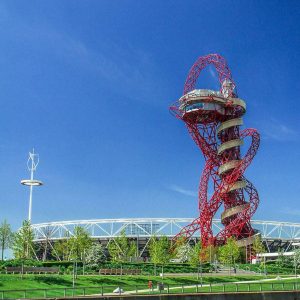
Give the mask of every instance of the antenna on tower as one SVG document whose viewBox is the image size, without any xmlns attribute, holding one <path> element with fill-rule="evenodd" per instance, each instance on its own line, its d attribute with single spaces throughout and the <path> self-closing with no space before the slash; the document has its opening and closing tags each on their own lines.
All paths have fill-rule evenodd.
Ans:
<svg viewBox="0 0 300 300">
<path fill-rule="evenodd" d="M 21 184 L 24 185 L 28 186 L 30 187 L 29 204 L 28 217 L 28 221 L 31 222 L 32 214 L 32 199 L 33 187 L 35 186 L 39 186 L 43 185 L 43 182 L 38 180 L 34 179 L 34 173 L 36 170 L 39 163 L 39 155 L 33 151 L 35 150 L 33 148 L 32 152 L 29 152 L 29 156 L 27 162 L 28 171 L 30 172 L 30 179 L 27 179 L 21 180 Z"/>
</svg>

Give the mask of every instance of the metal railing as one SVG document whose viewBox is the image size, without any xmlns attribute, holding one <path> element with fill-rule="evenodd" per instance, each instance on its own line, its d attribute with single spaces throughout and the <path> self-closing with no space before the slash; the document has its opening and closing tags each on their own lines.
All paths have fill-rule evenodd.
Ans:
<svg viewBox="0 0 300 300">
<path fill-rule="evenodd" d="M 89 295 L 105 296 L 123 294 L 138 294 L 142 295 L 157 294 L 168 294 L 217 293 L 257 292 L 278 291 L 298 291 L 300 287 L 300 282 L 294 281 L 287 281 L 283 282 L 264 282 L 238 283 L 200 284 L 183 285 L 173 284 L 158 284 L 157 286 L 149 288 L 147 285 L 132 285 L 106 286 L 106 285 L 94 287 L 83 287 L 53 288 L 31 289 L 7 290 L 0 290 L 0 299 L 10 299 L 41 298 L 66 297 L 88 296 Z"/>
</svg>

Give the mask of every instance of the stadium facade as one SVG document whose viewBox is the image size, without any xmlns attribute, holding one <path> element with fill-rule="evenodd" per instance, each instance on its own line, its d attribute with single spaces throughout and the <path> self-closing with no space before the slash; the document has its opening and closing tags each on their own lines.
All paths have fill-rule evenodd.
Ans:
<svg viewBox="0 0 300 300">
<path fill-rule="evenodd" d="M 94 240 L 98 241 L 105 247 L 124 231 L 129 239 L 136 241 L 138 250 L 138 257 L 148 257 L 148 244 L 151 237 L 154 236 L 158 237 L 166 236 L 171 240 L 188 224 L 194 219 L 190 218 L 128 218 L 126 219 L 100 219 L 84 220 L 62 221 L 34 224 L 31 225 L 34 232 L 34 242 L 38 245 L 43 245 L 47 244 L 50 252 L 55 241 L 68 238 L 74 235 L 74 227 L 81 226 L 86 230 Z M 300 242 L 300 223 L 283 222 L 275 221 L 252 220 L 251 224 L 256 231 L 260 233 L 263 241 L 268 252 L 272 253 L 277 252 L 288 252 L 293 248 L 293 244 Z M 216 235 L 223 227 L 221 219 L 213 219 L 212 227 Z M 192 244 L 201 239 L 198 231 L 187 241 Z"/>
</svg>

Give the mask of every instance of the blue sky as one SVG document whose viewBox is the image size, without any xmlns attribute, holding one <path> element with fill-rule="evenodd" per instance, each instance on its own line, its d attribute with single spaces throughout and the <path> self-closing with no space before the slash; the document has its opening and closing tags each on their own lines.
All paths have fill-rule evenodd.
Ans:
<svg viewBox="0 0 300 300">
<path fill-rule="evenodd" d="M 18 182 L 29 176 L 26 167 L 27 153 L 33 146 L 40 155 L 40 162 L 36 176 L 46 184 L 33 192 L 33 222 L 76 219 L 138 217 L 195 217 L 197 213 L 197 187 L 203 164 L 202 155 L 188 134 L 184 124 L 170 115 L 168 107 L 182 95 L 183 85 L 189 69 L 198 56 L 210 53 L 221 53 L 227 60 L 238 88 L 239 96 L 246 100 L 248 110 L 244 120 L 245 127 L 256 127 L 262 135 L 261 148 L 245 174 L 258 188 L 261 203 L 254 218 L 300 222 L 299 187 L 300 148 L 299 129 L 299 68 L 299 1 L 225 1 L 194 1 L 54 1 L 8 1 L 0 2 L 0 97 L 1 101 L 0 120 L 0 176 L 1 220 L 6 218 L 16 229 L 27 216 L 28 190 Z M 218 84 L 214 69 L 210 68 L 199 79 L 197 87 L 218 89 Z"/>
</svg>

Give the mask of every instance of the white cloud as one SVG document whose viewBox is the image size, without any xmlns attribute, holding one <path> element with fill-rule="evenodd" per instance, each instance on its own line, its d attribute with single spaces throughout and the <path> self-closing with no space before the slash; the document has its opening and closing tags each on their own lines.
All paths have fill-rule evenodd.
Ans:
<svg viewBox="0 0 300 300">
<path fill-rule="evenodd" d="M 187 196 L 193 197 L 197 197 L 197 192 L 196 192 L 192 190 L 185 189 L 179 186 L 175 185 L 170 185 L 168 188 L 173 191 L 181 194 Z"/>
<path fill-rule="evenodd" d="M 215 69 L 211 66 L 209 66 L 208 69 L 210 74 L 214 79 L 218 77 L 217 76 Z"/>
<path fill-rule="evenodd" d="M 262 129 L 262 137 L 268 139 L 274 140 L 280 142 L 292 141 L 296 141 L 298 138 L 298 132 L 291 128 L 287 125 L 274 119 L 270 119 L 268 122 L 264 123 L 265 124 L 261 127 Z"/>
</svg>

